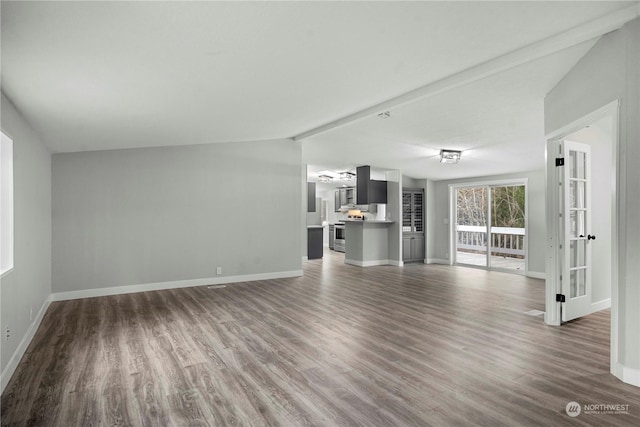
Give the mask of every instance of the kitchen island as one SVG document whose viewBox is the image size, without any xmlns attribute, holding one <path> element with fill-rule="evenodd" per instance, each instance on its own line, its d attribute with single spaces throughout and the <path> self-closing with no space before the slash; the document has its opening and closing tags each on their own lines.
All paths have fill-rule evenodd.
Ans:
<svg viewBox="0 0 640 427">
<path fill-rule="evenodd" d="M 395 221 L 377 220 L 356 220 L 352 221 L 345 221 L 346 242 L 345 253 L 345 263 L 363 267 L 371 266 L 392 264 L 389 259 L 389 226 Z"/>
</svg>

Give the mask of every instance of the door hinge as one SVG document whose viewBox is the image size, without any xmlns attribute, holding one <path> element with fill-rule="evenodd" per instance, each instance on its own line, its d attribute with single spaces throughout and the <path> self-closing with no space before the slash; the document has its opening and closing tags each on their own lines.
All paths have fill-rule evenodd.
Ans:
<svg viewBox="0 0 640 427">
<path fill-rule="evenodd" d="M 564 166 L 564 158 L 560 157 L 555 159 L 555 165 L 556 167 L 560 166 Z"/>
<path fill-rule="evenodd" d="M 562 303 L 566 302 L 565 295 L 561 294 L 556 294 L 556 302 L 560 302 Z"/>
</svg>

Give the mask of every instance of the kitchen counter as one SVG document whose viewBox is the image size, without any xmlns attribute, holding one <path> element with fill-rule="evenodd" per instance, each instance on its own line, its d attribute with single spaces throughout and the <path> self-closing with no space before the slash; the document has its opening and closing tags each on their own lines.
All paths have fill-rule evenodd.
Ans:
<svg viewBox="0 0 640 427">
<path fill-rule="evenodd" d="M 395 221 L 379 220 L 353 220 L 351 221 L 345 221 L 346 231 L 345 263 L 364 267 L 378 265 L 385 265 L 390 264 L 388 247 L 389 243 L 389 226 Z"/>
<path fill-rule="evenodd" d="M 391 224 L 395 221 L 385 220 L 345 220 L 345 223 L 353 223 L 372 224 L 370 223 L 377 224 Z"/>
</svg>

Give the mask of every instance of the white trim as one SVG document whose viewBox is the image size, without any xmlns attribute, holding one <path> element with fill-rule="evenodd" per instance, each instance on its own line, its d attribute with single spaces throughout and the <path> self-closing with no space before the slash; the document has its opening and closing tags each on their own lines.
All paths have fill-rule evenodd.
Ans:
<svg viewBox="0 0 640 427">
<path fill-rule="evenodd" d="M 546 324 L 556 326 L 561 325 L 560 314 L 561 316 L 561 304 L 555 301 L 555 296 L 558 292 L 559 280 L 559 258 L 557 253 L 557 249 L 559 234 L 558 220 L 559 206 L 559 200 L 557 196 L 558 186 L 558 169 L 555 165 L 555 159 L 559 154 L 559 143 L 556 138 L 547 137 L 546 143 L 545 154 L 546 159 L 545 166 L 545 178 L 546 182 L 545 195 L 545 217 L 546 229 L 545 270 L 547 274 L 545 285 L 545 309 L 544 320 Z"/>
<path fill-rule="evenodd" d="M 525 276 L 538 279 L 546 279 L 546 273 L 544 272 L 527 271 L 525 275 Z"/>
<path fill-rule="evenodd" d="M 345 258 L 345 264 L 356 265 L 354 266 L 365 267 L 385 265 L 395 265 L 390 263 L 394 262 L 392 263 L 397 263 L 397 261 L 387 260 L 373 260 L 367 261 L 353 260 Z"/>
<path fill-rule="evenodd" d="M 201 286 L 253 281 L 285 278 L 292 277 L 298 277 L 303 275 L 302 270 L 294 270 L 279 272 L 254 274 L 231 276 L 175 281 L 153 283 L 133 285 L 110 287 L 63 292 L 52 293 L 52 301 L 58 301 L 114 295 L 170 289 Z"/>
<path fill-rule="evenodd" d="M 0 244 L 0 276 L 4 277 L 8 273 L 13 270 L 14 266 L 15 244 L 15 217 L 15 193 L 14 164 L 14 148 L 13 139 L 8 136 L 4 131 L 0 131 L 0 159 L 1 163 L 0 172 L 0 230 L 0 234 L 2 237 Z"/>
<path fill-rule="evenodd" d="M 5 389 L 27 349 L 40 325 L 46 312 L 52 301 L 52 295 L 49 295 L 43 303 L 34 320 L 29 327 L 9 361 L 0 376 L 1 393 L 3 393 Z"/>
<path fill-rule="evenodd" d="M 620 28 L 626 23 L 640 16 L 640 8 L 637 3 L 575 27 L 563 33 L 544 39 L 490 60 L 439 80 L 341 118 L 331 122 L 298 134 L 292 139 L 299 141 L 377 114 L 382 111 L 395 108 L 422 99 L 434 96 L 501 72 L 541 58 L 575 45 L 588 41 Z"/>
<path fill-rule="evenodd" d="M 0 279 L 4 278 L 5 277 L 14 270 L 14 267 L 12 267 L 4 271 L 0 274 Z"/>
<path fill-rule="evenodd" d="M 427 264 L 437 264 L 450 265 L 450 264 L 449 260 L 445 259 L 431 258 L 429 258 L 424 261 L 426 265 Z"/>
<path fill-rule="evenodd" d="M 627 367 L 618 362 L 617 362 L 614 369 L 612 369 L 612 374 L 624 382 L 635 386 L 640 388 L 640 370 Z"/>
<path fill-rule="evenodd" d="M 404 266 L 404 261 L 388 260 L 388 265 L 396 266 L 400 267 Z"/>
<path fill-rule="evenodd" d="M 611 298 L 609 298 L 591 304 L 591 313 L 595 312 L 610 308 L 611 308 Z"/>
<path fill-rule="evenodd" d="M 308 261 L 308 256 L 302 256 L 302 262 L 304 262 Z"/>
</svg>

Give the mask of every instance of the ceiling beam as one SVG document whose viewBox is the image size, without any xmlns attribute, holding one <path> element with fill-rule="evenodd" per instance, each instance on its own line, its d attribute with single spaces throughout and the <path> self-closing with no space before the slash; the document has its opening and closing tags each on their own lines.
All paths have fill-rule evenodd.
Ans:
<svg viewBox="0 0 640 427">
<path fill-rule="evenodd" d="M 518 66 L 541 58 L 586 41 L 593 39 L 620 28 L 626 23 L 640 16 L 640 1 L 631 5 L 581 25 L 572 28 L 560 34 L 544 39 L 467 69 L 372 106 L 357 112 L 296 135 L 292 139 L 300 141 L 345 125 L 415 101 L 436 95 Z"/>
</svg>

